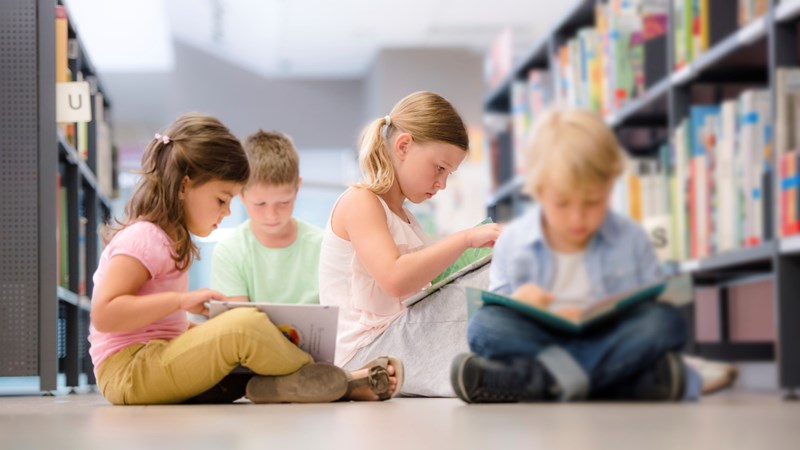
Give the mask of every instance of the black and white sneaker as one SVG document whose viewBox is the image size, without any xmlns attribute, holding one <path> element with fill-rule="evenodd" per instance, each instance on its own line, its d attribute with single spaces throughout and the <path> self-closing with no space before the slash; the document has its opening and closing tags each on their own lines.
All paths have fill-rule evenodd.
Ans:
<svg viewBox="0 0 800 450">
<path fill-rule="evenodd" d="M 683 399 L 686 387 L 684 366 L 682 359 L 678 353 L 667 353 L 655 363 L 652 367 L 629 379 L 621 382 L 610 389 L 603 395 L 593 396 L 599 400 L 623 400 L 646 401 L 679 401 Z"/>
</svg>

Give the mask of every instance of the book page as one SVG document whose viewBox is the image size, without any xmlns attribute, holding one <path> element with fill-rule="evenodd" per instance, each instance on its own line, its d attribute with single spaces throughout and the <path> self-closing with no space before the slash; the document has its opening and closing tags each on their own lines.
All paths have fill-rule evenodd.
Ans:
<svg viewBox="0 0 800 450">
<path fill-rule="evenodd" d="M 338 306 L 277 304 L 241 302 L 228 302 L 210 301 L 209 306 L 209 318 L 215 317 L 230 309 L 240 307 L 254 307 L 266 313 L 272 322 L 290 341 L 311 355 L 316 362 L 334 363 L 338 321 Z"/>
</svg>

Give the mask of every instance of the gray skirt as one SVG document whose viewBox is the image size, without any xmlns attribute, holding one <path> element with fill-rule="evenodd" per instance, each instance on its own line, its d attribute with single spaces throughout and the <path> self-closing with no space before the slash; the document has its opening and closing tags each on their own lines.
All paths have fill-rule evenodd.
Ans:
<svg viewBox="0 0 800 450">
<path fill-rule="evenodd" d="M 344 367 L 349 370 L 356 370 L 374 358 L 386 355 L 400 358 L 404 366 L 404 384 L 401 391 L 402 396 L 447 397 L 455 397 L 450 381 L 450 364 L 456 355 L 469 351 L 466 335 L 468 317 L 465 287 L 474 287 L 486 289 L 488 285 L 490 263 L 481 268 L 463 276 L 430 295 L 412 306 L 387 327 L 385 331 L 370 344 L 358 350 L 355 355 Z"/>
</svg>

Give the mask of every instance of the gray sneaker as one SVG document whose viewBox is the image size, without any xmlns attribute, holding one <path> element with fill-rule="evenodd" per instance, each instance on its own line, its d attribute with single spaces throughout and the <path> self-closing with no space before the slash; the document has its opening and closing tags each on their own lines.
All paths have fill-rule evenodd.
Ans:
<svg viewBox="0 0 800 450">
<path fill-rule="evenodd" d="M 313 363 L 304 366 L 295 372 L 284 376 L 253 376 L 247 384 L 246 393 L 247 398 L 254 403 L 322 403 L 335 401 L 341 398 L 347 392 L 348 384 L 348 376 L 344 370 L 331 364 Z"/>
</svg>

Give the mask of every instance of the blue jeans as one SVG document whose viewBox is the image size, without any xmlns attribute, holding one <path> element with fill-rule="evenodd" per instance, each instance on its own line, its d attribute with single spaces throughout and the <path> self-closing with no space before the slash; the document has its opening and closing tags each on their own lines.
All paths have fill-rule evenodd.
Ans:
<svg viewBox="0 0 800 450">
<path fill-rule="evenodd" d="M 668 352 L 679 351 L 685 343 L 687 332 L 685 323 L 677 308 L 668 304 L 655 302 L 642 305 L 586 334 L 573 335 L 552 331 L 530 318 L 507 308 L 497 305 L 486 305 L 479 309 L 471 320 L 468 327 L 468 341 L 472 351 L 485 358 L 508 362 L 518 359 L 536 359 L 540 352 L 549 347 L 559 347 L 566 351 L 585 372 L 590 381 L 590 397 L 612 397 L 615 384 L 636 376 L 649 369 Z"/>
</svg>

